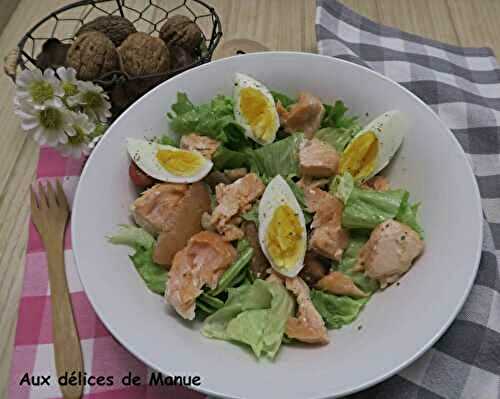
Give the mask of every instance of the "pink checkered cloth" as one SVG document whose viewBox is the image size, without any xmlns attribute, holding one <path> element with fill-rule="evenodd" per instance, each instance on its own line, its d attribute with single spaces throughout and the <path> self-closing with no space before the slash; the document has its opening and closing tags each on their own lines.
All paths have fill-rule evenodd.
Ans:
<svg viewBox="0 0 500 399">
<path fill-rule="evenodd" d="M 25 272 L 18 314 L 18 318 L 8 394 L 9 399 L 57 399 L 62 398 L 57 381 L 57 375 L 55 371 L 53 338 L 51 328 L 51 319 L 50 290 L 48 282 L 48 273 L 44 248 L 34 225 L 30 222 Z M 83 289 L 77 273 L 71 248 L 70 229 L 67 227 L 65 241 L 65 260 L 68 283 L 83 353 L 85 372 L 89 375 L 113 376 L 114 386 L 85 386 L 84 399 L 203 399 L 204 395 L 179 387 L 152 387 L 147 384 L 148 375 L 151 371 L 148 367 L 133 356 L 110 335 L 93 310 Z M 83 160 L 64 158 L 51 148 L 41 148 L 37 171 L 37 180 L 44 181 L 61 177 L 68 200 L 72 202 L 83 164 Z M 51 385 L 40 387 L 20 386 L 20 381 L 26 372 L 32 375 L 51 375 Z M 121 385 L 121 378 L 129 373 L 142 377 L 143 385 L 138 387 L 129 387 Z"/>
</svg>

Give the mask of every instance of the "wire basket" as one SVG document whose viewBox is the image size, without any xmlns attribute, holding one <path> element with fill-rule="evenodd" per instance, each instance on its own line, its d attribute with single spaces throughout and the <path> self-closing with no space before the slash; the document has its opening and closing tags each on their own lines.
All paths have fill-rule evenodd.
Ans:
<svg viewBox="0 0 500 399">
<path fill-rule="evenodd" d="M 92 82 L 99 84 L 110 94 L 113 107 L 112 112 L 115 117 L 130 105 L 133 101 L 158 84 L 186 70 L 210 61 L 222 35 L 220 20 L 213 7 L 200 0 L 80 0 L 56 10 L 33 26 L 22 38 L 15 49 L 11 51 L 6 58 L 4 68 L 7 75 L 15 82 L 18 70 L 38 68 L 36 58 L 42 50 L 42 46 L 47 40 L 55 38 L 64 43 L 72 43 L 75 34 L 82 25 L 91 21 L 100 16 L 118 15 L 126 18 L 132 22 L 137 30 L 153 35 L 157 35 L 162 24 L 169 16 L 180 14 L 189 17 L 199 26 L 203 34 L 202 50 L 196 56 L 193 62 L 167 72 L 152 75 L 130 76 L 121 69 L 107 73 Z"/>
</svg>

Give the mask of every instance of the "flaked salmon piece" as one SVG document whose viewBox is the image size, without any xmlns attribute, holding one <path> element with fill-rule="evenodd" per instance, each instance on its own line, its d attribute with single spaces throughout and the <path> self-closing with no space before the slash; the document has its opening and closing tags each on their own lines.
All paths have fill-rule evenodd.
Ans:
<svg viewBox="0 0 500 399">
<path fill-rule="evenodd" d="M 311 177 L 305 176 L 300 179 L 296 184 L 304 191 L 304 197 L 307 207 L 310 212 L 315 212 L 318 208 L 320 203 L 326 198 L 328 198 L 328 192 L 320 188 L 323 186 L 329 184 L 330 180 L 328 179 L 317 179 L 313 180 Z"/>
<path fill-rule="evenodd" d="M 195 303 L 196 299 L 202 292 L 202 288 L 206 285 L 211 288 L 216 288 L 218 281 L 226 269 L 235 261 L 237 253 L 234 247 L 230 244 L 223 240 L 221 236 L 215 233 L 206 231 L 201 231 L 190 238 L 186 247 L 179 251 L 174 257 L 166 287 L 165 298 L 167 302 L 171 304 L 179 315 L 186 319 L 192 320 L 195 316 Z"/>
<path fill-rule="evenodd" d="M 133 202 L 130 209 L 136 223 L 150 233 L 156 236 L 162 229 L 167 220 L 171 217 L 171 211 L 177 207 L 190 187 L 186 184 L 161 183 L 155 185 L 142 193 L 140 197 Z"/>
<path fill-rule="evenodd" d="M 305 191 L 305 198 L 308 206 L 315 214 L 311 225 L 312 231 L 309 243 L 311 249 L 323 256 L 337 261 L 341 259 L 344 250 L 347 246 L 349 238 L 348 232 L 341 225 L 343 206 L 342 202 L 331 194 L 321 189 L 318 188 Z"/>
<path fill-rule="evenodd" d="M 172 262 L 174 255 L 186 245 L 190 237 L 202 230 L 201 220 L 204 213 L 210 211 L 210 197 L 208 189 L 205 184 L 200 181 L 189 186 L 185 192 L 183 197 L 176 203 L 176 205 L 164 210 L 164 220 L 153 254 L 153 260 L 159 264 L 164 265 L 168 268 Z"/>
<path fill-rule="evenodd" d="M 310 241 L 310 247 L 321 255 L 333 260 L 340 261 L 344 251 L 348 244 L 349 236 L 347 231 L 340 226 L 329 223 L 313 230 Z"/>
<path fill-rule="evenodd" d="M 234 224 L 235 223 L 230 222 L 225 225 L 219 233 L 223 234 L 224 240 L 229 242 L 242 239 L 244 237 L 244 233 L 242 229 Z"/>
<path fill-rule="evenodd" d="M 299 277 L 293 278 L 285 278 L 285 287 L 294 294 L 296 298 L 298 307 L 297 313 L 295 317 L 290 317 L 287 322 L 286 327 L 286 333 L 288 337 L 296 339 L 302 342 L 314 344 L 325 344 L 329 343 L 329 339 L 323 319 L 312 303 L 310 296 L 310 290 L 306 283 Z"/>
<path fill-rule="evenodd" d="M 312 138 L 314 134 L 319 128 L 325 111 L 322 103 L 320 99 L 307 92 L 301 92 L 296 103 L 291 106 L 289 111 L 287 110 L 278 102 L 277 109 L 281 124 L 286 132 L 290 133 L 299 132 L 304 132 L 307 138 Z"/>
<path fill-rule="evenodd" d="M 299 150 L 299 161 L 301 174 L 304 176 L 317 177 L 329 177 L 336 174 L 339 162 L 339 156 L 336 150 L 329 145 L 317 139 L 313 138 L 313 139 L 303 141 Z"/>
<path fill-rule="evenodd" d="M 424 247 L 424 243 L 416 232 L 406 225 L 394 220 L 388 220 L 378 225 L 372 232 L 369 239 L 362 248 L 359 255 L 355 270 L 364 270 L 366 275 L 378 281 L 383 288 L 399 279 L 401 275 L 407 272 L 411 266 L 414 259 L 418 257 L 423 251 Z"/>
<path fill-rule="evenodd" d="M 224 239 L 228 241 L 241 238 L 244 234 L 235 223 L 235 217 L 247 211 L 251 208 L 253 202 L 261 196 L 265 188 L 264 185 L 255 173 L 250 173 L 245 176 L 228 185 L 220 184 L 216 186 L 216 193 L 217 205 L 212 213 L 211 219 L 211 223 L 219 233 L 223 235 Z"/>
<path fill-rule="evenodd" d="M 336 295 L 343 295 L 350 296 L 356 298 L 362 298 L 368 296 L 367 294 L 357 287 L 350 277 L 340 272 L 336 271 L 330 273 L 322 278 L 317 282 L 316 287 L 324 291 L 326 291 Z"/>
<path fill-rule="evenodd" d="M 206 136 L 200 135 L 196 133 L 192 133 L 187 135 L 183 135 L 180 142 L 180 148 L 183 149 L 192 151 L 193 150 L 200 152 L 204 157 L 211 160 L 214 154 L 220 145 L 219 141 L 218 141 Z"/>
<path fill-rule="evenodd" d="M 337 198 L 331 194 L 323 190 L 317 189 L 322 193 L 320 194 L 316 194 L 318 199 L 321 194 L 321 199 L 313 204 L 313 210 L 315 213 L 311 226 L 313 228 L 320 227 L 328 223 L 340 226 L 341 224 L 342 214 L 344 205 L 343 205 L 342 201 Z"/>
<path fill-rule="evenodd" d="M 388 178 L 387 178 L 383 176 L 375 176 L 373 177 L 362 184 L 362 187 L 368 189 L 372 189 L 376 191 L 384 192 L 389 190 L 390 188 L 390 184 Z"/>
</svg>

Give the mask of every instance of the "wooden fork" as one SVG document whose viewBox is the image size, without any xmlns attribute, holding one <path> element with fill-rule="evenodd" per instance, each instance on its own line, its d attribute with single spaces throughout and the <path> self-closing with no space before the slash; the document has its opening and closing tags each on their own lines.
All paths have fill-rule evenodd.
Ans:
<svg viewBox="0 0 500 399">
<path fill-rule="evenodd" d="M 55 362 L 58 378 L 66 373 L 70 376 L 74 372 L 78 376 L 79 372 L 83 372 L 83 361 L 80 343 L 73 315 L 67 282 L 64 261 L 64 234 L 69 214 L 69 208 L 66 197 L 59 180 L 57 180 L 55 191 L 51 183 L 47 181 L 46 188 L 39 182 L 38 189 L 39 193 L 38 198 L 31 186 L 31 213 L 33 222 L 41 237 L 47 254 L 49 277 L 51 292 L 52 318 L 52 328 L 54 340 L 54 348 Z M 82 385 L 66 385 L 60 387 L 65 399 L 80 399 L 84 390 Z"/>
</svg>

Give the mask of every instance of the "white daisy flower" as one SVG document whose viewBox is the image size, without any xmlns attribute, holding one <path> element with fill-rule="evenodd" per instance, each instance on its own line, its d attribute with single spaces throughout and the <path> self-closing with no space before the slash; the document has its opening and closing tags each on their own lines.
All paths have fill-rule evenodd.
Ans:
<svg viewBox="0 0 500 399">
<path fill-rule="evenodd" d="M 68 141 L 68 137 L 65 131 L 72 125 L 72 113 L 63 108 L 51 106 L 47 106 L 42 109 L 37 109 L 27 103 L 21 101 L 15 100 L 15 113 L 20 117 L 22 129 L 33 135 L 33 138 L 41 145 L 48 145 L 54 147 L 59 144 L 63 144 Z"/>
<path fill-rule="evenodd" d="M 77 95 L 80 91 L 80 87 L 81 81 L 76 79 L 76 70 L 73 68 L 58 67 L 56 71 L 57 75 L 59 78 L 61 87 L 64 93 L 64 97 L 68 106 L 72 107 L 78 103 Z"/>
<path fill-rule="evenodd" d="M 89 142 L 91 141 L 92 135 L 95 130 L 96 126 L 88 117 L 86 114 L 80 112 L 78 113 L 72 112 L 72 124 L 65 130 L 69 137 L 67 143 L 60 145 L 58 148 L 64 155 L 78 158 L 84 155 L 88 155 L 90 152 Z"/>
<path fill-rule="evenodd" d="M 60 108 L 64 105 L 60 97 L 64 96 L 64 92 L 61 87 L 60 83 L 52 69 L 46 69 L 43 73 L 38 70 L 32 70 L 24 69 L 16 80 L 16 97 L 18 102 L 28 104 L 38 110 L 41 110 L 48 107 Z"/>
<path fill-rule="evenodd" d="M 76 103 L 82 106 L 85 113 L 97 121 L 106 122 L 111 115 L 110 111 L 111 107 L 108 96 L 101 87 L 90 82 L 86 81 L 80 81 L 80 92 L 75 97 Z"/>
</svg>

